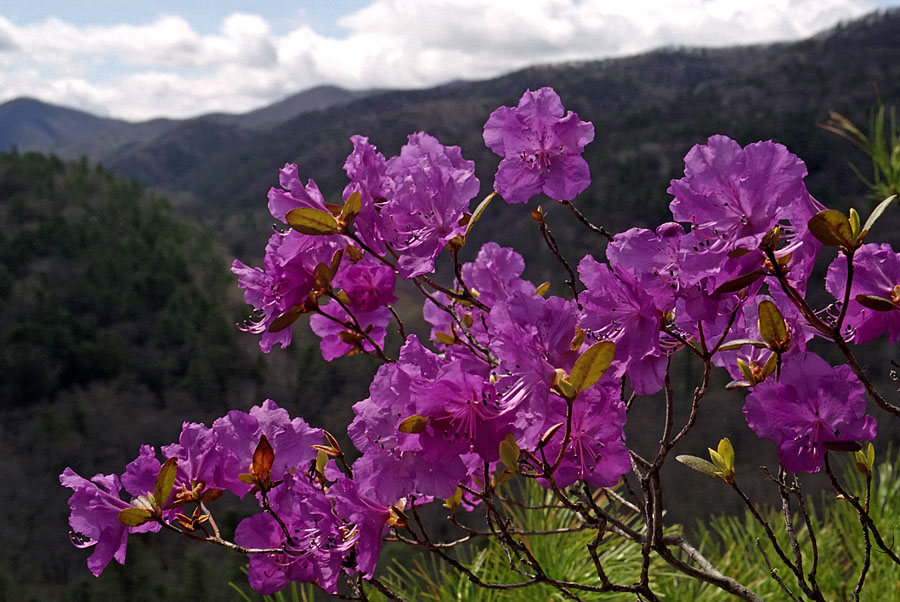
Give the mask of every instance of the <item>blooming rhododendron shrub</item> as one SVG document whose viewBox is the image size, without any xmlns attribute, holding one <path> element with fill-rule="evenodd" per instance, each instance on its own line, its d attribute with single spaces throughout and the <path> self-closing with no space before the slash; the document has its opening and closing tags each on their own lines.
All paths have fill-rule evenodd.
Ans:
<svg viewBox="0 0 900 602">
<path fill-rule="evenodd" d="M 877 391 L 850 346 L 887 335 L 892 344 L 900 338 L 900 256 L 887 244 L 866 243 L 866 236 L 893 199 L 876 206 L 863 226 L 855 210 L 849 217 L 818 204 L 805 188 L 805 163 L 777 142 L 744 145 L 716 135 L 686 153 L 684 177 L 670 182 L 672 223 L 610 235 L 571 203 L 591 182 L 583 147 L 593 139 L 593 126 L 565 108 L 555 91 L 543 87 L 490 114 L 483 130 L 484 142 L 501 157 L 492 192 L 473 207 L 480 184 L 464 151 L 422 132 L 411 134 L 397 157 L 384 157 L 364 136 L 353 137 L 340 204 L 329 203 L 311 178 L 304 185 L 297 165 L 286 164 L 268 195 L 269 211 L 280 224 L 270 237 L 262 267 L 231 266 L 254 312 L 242 328 L 258 336 L 263 352 L 288 345 L 306 318 L 326 361 L 363 353 L 382 361 L 365 399 L 355 403 L 347 434 L 356 450 L 343 450 L 333 434 L 309 425 L 269 399 L 247 411 L 232 410 L 209 425 L 185 422 L 178 442 L 159 448 L 143 446 L 121 475 L 98 475 L 88 481 L 67 467 L 59 481 L 70 490 L 72 541 L 79 547 L 94 547 L 87 566 L 98 576 L 112 559 L 123 563 L 129 534 L 162 531 L 228 548 L 248 557 L 249 584 L 262 595 L 274 594 L 292 582 L 313 583 L 330 593 L 364 601 L 373 589 L 389 599 L 403 599 L 375 573 L 384 540 L 428 550 L 483 587 L 505 590 L 541 584 L 572 600 L 581 592 L 616 592 L 659 601 L 649 569 L 653 561 L 745 600 L 762 600 L 749 586 L 720 571 L 683 537 L 667 529 L 662 471 L 679 471 L 679 479 L 714 477 L 733 489 L 766 530 L 769 548 L 790 568 L 793 583 L 774 577 L 791 599 L 825 600 L 793 527 L 792 510 L 810 522 L 797 474 L 825 470 L 836 491 L 856 509 L 867 548 L 856 592 L 863 588 L 873 545 L 885 553 L 883 562 L 900 563 L 859 497 L 846 491 L 830 468 L 830 455 L 854 451 L 857 468 L 871 480 L 875 452 L 860 445 L 876 436 L 876 415 L 868 414 L 867 397 L 885 414 L 900 416 L 900 411 Z M 563 256 L 541 208 L 530 212 L 551 255 L 566 270 L 569 295 L 556 296 L 522 277 L 526 264 L 518 251 L 489 242 L 474 250 L 467 246 L 469 232 L 488 215 L 496 193 L 513 205 L 543 194 L 567 207 L 597 236 L 597 246 L 575 262 Z M 718 411 L 703 402 L 718 368 L 728 372 L 730 395 L 744 399 L 745 424 L 729 424 L 726 433 L 752 432 L 777 446 L 779 469 L 768 476 L 781 493 L 790 553 L 742 489 L 732 442 L 723 436 L 706 460 L 683 452 L 700 413 Z M 588 549 L 600 586 L 549 575 L 531 548 L 529 539 L 576 531 L 596 533 Z M 547 489 L 548 508 L 572 512 L 578 522 L 558 532 L 516 523 L 507 509 L 518 502 L 513 480 L 529 480 Z M 488 582 L 463 566 L 450 549 L 481 537 L 495 537 L 505 548 L 516 581 Z M 632 406 L 663 403 L 658 449 L 636 451 L 624 436 Z M 619 583 L 609 578 L 598 550 L 612 537 L 639 543 L 641 572 Z M 428 339 L 408 333 L 395 304 L 398 278 L 421 292 Z M 255 499 L 259 511 L 241 520 L 232 536 L 222 532 L 212 515 L 216 500 L 226 494 Z M 672 383 L 673 360 L 681 353 L 702 367 L 702 378 L 688 399 L 681 399 Z M 835 252 L 823 287 L 836 299 L 830 307 L 814 307 L 807 298 L 815 261 L 825 252 Z M 442 503 L 457 537 L 439 538 L 419 509 Z M 844 360 L 833 366 L 814 350 L 831 344 Z M 481 515 L 480 524 L 463 518 L 467 511 Z"/>
</svg>

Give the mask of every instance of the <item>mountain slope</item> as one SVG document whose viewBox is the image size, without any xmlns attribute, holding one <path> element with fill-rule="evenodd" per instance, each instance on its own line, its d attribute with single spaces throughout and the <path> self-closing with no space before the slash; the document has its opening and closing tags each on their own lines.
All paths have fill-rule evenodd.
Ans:
<svg viewBox="0 0 900 602">
<path fill-rule="evenodd" d="M 53 152 L 61 146 L 79 138 L 101 132 L 120 124 L 125 123 L 118 120 L 98 117 L 85 112 L 65 107 L 48 104 L 32 98 L 18 98 L 0 105 L 0 151 L 16 147 L 22 150 L 33 150 L 43 152 Z"/>
</svg>

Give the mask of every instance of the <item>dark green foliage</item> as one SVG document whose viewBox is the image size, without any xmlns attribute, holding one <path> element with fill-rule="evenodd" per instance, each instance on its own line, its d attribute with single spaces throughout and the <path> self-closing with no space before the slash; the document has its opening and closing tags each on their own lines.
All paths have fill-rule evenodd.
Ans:
<svg viewBox="0 0 900 602">
<path fill-rule="evenodd" d="M 202 377 L 208 393 L 217 394 L 236 367 L 235 334 L 221 302 L 228 290 L 227 266 L 207 235 L 172 215 L 165 200 L 148 198 L 137 184 L 116 180 L 107 172 L 94 169 L 85 162 L 69 165 L 34 154 L 0 156 L 0 190 L 5 191 L 0 209 L 4 226 L 0 247 L 0 291 L 7 300 L 0 312 L 0 398 L 8 405 L 27 405 L 51 399 L 56 391 L 132 374 L 138 384 L 160 392 L 159 383 L 167 385 L 185 380 L 191 374 Z"/>
</svg>

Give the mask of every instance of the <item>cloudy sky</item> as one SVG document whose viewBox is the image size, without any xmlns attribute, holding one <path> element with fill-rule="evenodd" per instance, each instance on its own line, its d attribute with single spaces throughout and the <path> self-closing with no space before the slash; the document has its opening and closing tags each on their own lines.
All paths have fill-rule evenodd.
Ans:
<svg viewBox="0 0 900 602">
<path fill-rule="evenodd" d="M 456 79 L 484 79 L 531 64 L 627 55 L 666 45 L 715 46 L 803 38 L 834 24 L 880 8 L 900 6 L 900 0 L 548 0 L 329 0 L 286 2 L 219 0 L 137 2 L 130 0 L 3 0 L 0 4 L 0 102 L 24 95 L 109 116 L 138 120 L 159 116 L 186 117 L 214 111 L 244 112 L 318 84 L 334 84 L 353 89 L 372 87 L 424 87 Z"/>
</svg>

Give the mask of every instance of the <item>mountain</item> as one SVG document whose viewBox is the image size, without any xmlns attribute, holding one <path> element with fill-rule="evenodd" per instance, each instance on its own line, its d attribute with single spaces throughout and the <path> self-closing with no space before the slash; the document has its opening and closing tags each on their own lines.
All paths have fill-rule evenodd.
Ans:
<svg viewBox="0 0 900 602">
<path fill-rule="evenodd" d="M 53 105 L 29 98 L 19 98 L 0 104 L 0 151 L 12 149 L 53 153 L 65 159 L 76 159 L 84 155 L 97 163 L 112 164 L 122 158 L 121 171 L 142 181 L 155 183 L 169 181 L 172 173 L 179 174 L 224 144 L 237 144 L 256 130 L 267 130 L 302 114 L 345 104 L 375 94 L 376 90 L 352 91 L 333 86 L 320 86 L 295 94 L 268 106 L 242 114 L 215 113 L 190 119 L 156 119 L 138 122 L 101 118 L 82 111 Z M 141 157 L 148 165 L 137 165 L 132 156 Z"/>
<path fill-rule="evenodd" d="M 295 94 L 275 103 L 247 113 L 239 114 L 231 114 L 219 113 L 206 116 L 219 123 L 234 125 L 247 129 L 264 129 L 273 127 L 299 115 L 313 111 L 317 111 L 343 105 L 358 99 L 364 98 L 378 92 L 374 90 L 353 91 L 334 86 L 319 86 Z"/>
<path fill-rule="evenodd" d="M 50 104 L 31 98 L 17 98 L 0 105 L 0 151 L 16 147 L 21 150 L 31 150 L 43 152 L 55 152 L 62 146 L 76 140 L 126 123 L 119 120 L 98 117 L 88 113 L 65 107 Z"/>
</svg>

